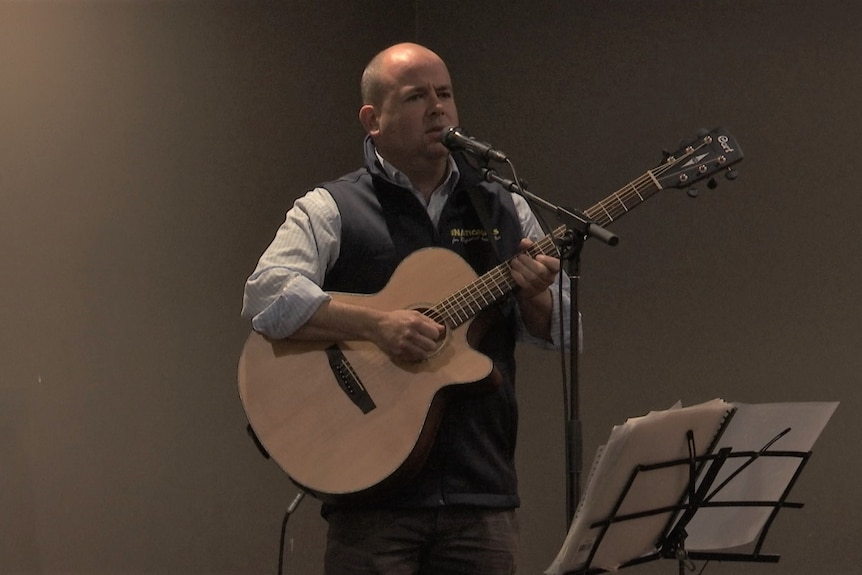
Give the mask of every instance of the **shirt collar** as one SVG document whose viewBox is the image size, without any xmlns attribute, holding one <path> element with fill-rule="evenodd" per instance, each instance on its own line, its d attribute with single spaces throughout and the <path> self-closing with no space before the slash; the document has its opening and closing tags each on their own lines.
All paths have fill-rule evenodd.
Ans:
<svg viewBox="0 0 862 575">
<path fill-rule="evenodd" d="M 421 197 L 419 193 L 413 186 L 408 177 L 402 172 L 386 161 L 375 148 L 375 154 L 378 161 L 383 169 L 385 174 L 390 178 L 392 182 L 402 187 L 409 189 Z M 456 163 L 450 153 L 448 157 L 448 172 L 442 183 L 433 193 L 435 194 L 440 193 L 447 194 L 454 190 L 460 178 L 460 172 Z"/>
</svg>

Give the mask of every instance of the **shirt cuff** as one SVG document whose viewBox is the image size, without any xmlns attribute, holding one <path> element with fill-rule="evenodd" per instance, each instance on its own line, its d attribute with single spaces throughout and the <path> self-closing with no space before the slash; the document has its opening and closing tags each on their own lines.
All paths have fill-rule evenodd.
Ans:
<svg viewBox="0 0 862 575">
<path fill-rule="evenodd" d="M 332 298 L 311 280 L 303 276 L 296 276 L 282 290 L 279 296 L 268 306 L 252 318 L 252 326 L 254 330 L 271 338 L 278 339 L 286 338 L 291 335 L 309 320 L 323 303 Z"/>
</svg>

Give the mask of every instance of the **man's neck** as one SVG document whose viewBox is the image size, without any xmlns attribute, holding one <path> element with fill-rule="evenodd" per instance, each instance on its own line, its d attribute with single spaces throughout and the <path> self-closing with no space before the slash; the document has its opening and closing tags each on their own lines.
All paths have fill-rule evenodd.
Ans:
<svg viewBox="0 0 862 575">
<path fill-rule="evenodd" d="M 426 162 L 413 162 L 404 167 L 396 166 L 384 158 L 378 153 L 378 157 L 382 160 L 389 170 L 395 169 L 408 179 L 411 185 L 427 202 L 434 191 L 442 185 L 446 179 L 450 171 L 449 162 L 449 157 L 444 158 L 441 162 L 430 163 Z"/>
</svg>

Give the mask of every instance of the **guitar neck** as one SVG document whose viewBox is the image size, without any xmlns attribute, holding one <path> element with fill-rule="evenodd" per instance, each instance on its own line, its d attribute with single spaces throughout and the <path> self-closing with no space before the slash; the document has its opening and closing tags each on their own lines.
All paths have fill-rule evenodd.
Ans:
<svg viewBox="0 0 862 575">
<path fill-rule="evenodd" d="M 470 284 L 442 301 L 426 312 L 427 315 L 451 328 L 457 327 L 500 300 L 514 289 L 515 283 L 511 273 L 511 259 L 486 272 Z M 546 236 L 533 244 L 526 252 L 532 256 L 543 254 L 557 256 L 558 252 L 555 240 L 562 237 L 566 231 L 566 225 L 561 225 Z"/>
<path fill-rule="evenodd" d="M 457 327 L 500 300 L 514 289 L 515 285 L 509 260 L 495 267 L 464 288 L 453 294 L 426 312 L 433 319 L 452 328 Z M 596 204 L 584 212 L 590 219 L 603 226 L 617 219 L 660 190 L 661 186 L 650 170 L 640 177 Z M 558 251 L 555 241 L 563 236 L 567 229 L 565 225 L 561 225 L 546 236 L 532 245 L 528 252 L 532 257 L 541 254 L 558 256 Z"/>
<path fill-rule="evenodd" d="M 495 267 L 464 288 L 453 294 L 426 312 L 433 319 L 452 328 L 457 327 L 500 300 L 514 289 L 515 283 L 511 273 L 511 259 Z M 660 190 L 661 186 L 651 170 L 602 200 L 584 212 L 590 219 L 603 226 L 617 219 Z M 566 225 L 561 225 L 546 236 L 532 245 L 528 252 L 532 257 L 540 254 L 557 256 L 559 254 L 555 240 L 561 238 L 566 232 Z"/>
<path fill-rule="evenodd" d="M 614 221 L 662 189 L 656 176 L 651 169 L 640 177 L 621 188 L 585 211 L 584 214 L 599 225 L 604 226 Z M 662 166 L 656 169 L 661 170 Z"/>
<path fill-rule="evenodd" d="M 704 178 L 721 169 L 727 168 L 742 159 L 742 152 L 726 130 L 719 128 L 711 132 L 702 134 L 701 138 L 683 147 L 674 154 L 668 154 L 664 162 L 618 190 L 583 212 L 588 218 L 601 226 L 605 226 L 616 220 L 666 187 L 682 187 Z M 459 326 L 504 297 L 515 288 L 509 260 L 499 265 L 475 280 L 471 284 L 448 297 L 425 313 L 437 321 L 453 328 Z M 527 252 L 532 256 L 541 254 L 558 256 L 556 240 L 566 234 L 566 226 L 562 225 L 534 244 Z"/>
</svg>

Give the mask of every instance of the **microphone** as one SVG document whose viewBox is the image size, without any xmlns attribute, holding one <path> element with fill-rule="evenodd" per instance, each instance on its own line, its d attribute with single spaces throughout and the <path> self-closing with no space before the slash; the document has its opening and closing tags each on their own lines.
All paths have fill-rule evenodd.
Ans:
<svg viewBox="0 0 862 575">
<path fill-rule="evenodd" d="M 442 144 L 449 149 L 455 151 L 461 150 L 486 161 L 493 161 L 503 163 L 508 161 L 506 154 L 499 150 L 493 149 L 491 145 L 487 143 L 479 141 L 467 135 L 461 127 L 451 126 L 444 129 L 441 138 Z"/>
</svg>

